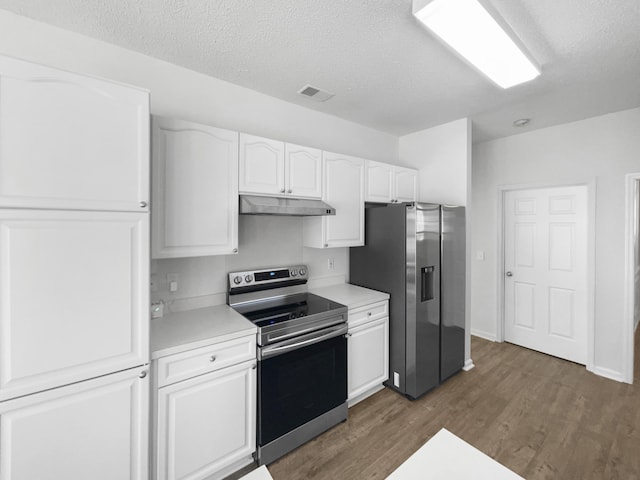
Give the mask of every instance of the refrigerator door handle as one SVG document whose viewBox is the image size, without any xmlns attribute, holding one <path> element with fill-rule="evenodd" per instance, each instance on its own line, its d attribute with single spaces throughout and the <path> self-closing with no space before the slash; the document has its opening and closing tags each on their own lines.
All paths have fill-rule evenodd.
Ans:
<svg viewBox="0 0 640 480">
<path fill-rule="evenodd" d="M 429 301 L 434 299 L 434 286 L 435 276 L 434 274 L 435 270 L 434 266 L 421 267 L 421 302 Z"/>
</svg>

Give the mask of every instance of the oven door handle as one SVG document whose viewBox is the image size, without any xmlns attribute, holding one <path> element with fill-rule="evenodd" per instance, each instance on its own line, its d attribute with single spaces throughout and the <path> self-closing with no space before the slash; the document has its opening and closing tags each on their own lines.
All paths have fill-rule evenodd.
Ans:
<svg viewBox="0 0 640 480">
<path fill-rule="evenodd" d="M 347 324 L 340 325 L 328 328 L 281 343 L 277 345 L 262 347 L 259 353 L 260 360 L 283 354 L 303 347 L 321 342 L 347 333 L 348 329 Z"/>
</svg>

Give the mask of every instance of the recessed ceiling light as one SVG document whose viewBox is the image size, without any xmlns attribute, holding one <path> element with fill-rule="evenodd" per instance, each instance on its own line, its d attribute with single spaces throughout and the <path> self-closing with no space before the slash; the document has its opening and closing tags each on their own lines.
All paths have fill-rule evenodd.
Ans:
<svg viewBox="0 0 640 480">
<path fill-rule="evenodd" d="M 513 121 L 513 125 L 515 127 L 523 127 L 529 124 L 531 120 L 532 119 L 527 118 L 524 118 Z"/>
<path fill-rule="evenodd" d="M 492 16 L 478 0 L 413 0 L 413 15 L 431 31 L 474 66 L 502 88 L 507 88 L 531 80 L 541 74 L 540 70 L 524 51 L 524 47 L 504 21 L 496 13 Z"/>
</svg>

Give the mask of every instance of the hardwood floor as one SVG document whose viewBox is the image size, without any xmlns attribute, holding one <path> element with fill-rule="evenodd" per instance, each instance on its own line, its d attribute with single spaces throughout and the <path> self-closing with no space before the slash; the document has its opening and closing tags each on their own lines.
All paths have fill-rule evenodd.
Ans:
<svg viewBox="0 0 640 480">
<path fill-rule="evenodd" d="M 622 384 L 591 374 L 582 366 L 509 344 L 494 343 L 473 337 L 472 354 L 476 367 L 468 372 L 461 372 L 417 401 L 410 401 L 389 389 L 385 389 L 350 409 L 348 420 L 268 466 L 274 480 L 313 479 L 383 479 L 443 427 L 527 479 L 640 479 L 640 340 L 636 334 L 635 385 Z"/>
</svg>

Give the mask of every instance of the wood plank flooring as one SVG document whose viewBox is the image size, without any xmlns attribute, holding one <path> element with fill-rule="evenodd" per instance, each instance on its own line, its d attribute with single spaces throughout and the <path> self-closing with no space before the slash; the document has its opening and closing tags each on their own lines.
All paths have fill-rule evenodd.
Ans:
<svg viewBox="0 0 640 480">
<path fill-rule="evenodd" d="M 269 470 L 275 480 L 313 479 L 318 480 L 383 479 L 443 427 L 527 479 L 640 479 L 640 369 L 639 332 L 636 336 L 635 385 L 627 385 L 596 376 L 581 366 L 509 344 L 494 343 L 473 337 L 472 356 L 476 367 L 468 372 L 461 372 L 417 401 L 411 401 L 386 388 L 350 409 L 348 420 L 270 465 Z"/>
</svg>

